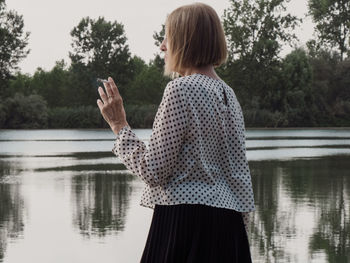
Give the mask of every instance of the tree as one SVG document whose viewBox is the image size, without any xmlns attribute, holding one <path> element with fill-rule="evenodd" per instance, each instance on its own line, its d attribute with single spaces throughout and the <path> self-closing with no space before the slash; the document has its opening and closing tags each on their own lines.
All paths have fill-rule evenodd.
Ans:
<svg viewBox="0 0 350 263">
<path fill-rule="evenodd" d="M 317 120 L 319 125 L 325 126 L 327 124 L 334 124 L 331 116 L 332 110 L 331 106 L 332 102 L 330 98 L 331 85 L 331 81 L 334 77 L 334 69 L 336 68 L 338 61 L 333 58 L 332 54 L 325 51 L 319 52 L 316 57 L 311 57 L 310 62 L 313 70 L 313 74 L 312 89 L 315 99 L 315 103 L 317 110 L 315 117 Z"/>
<path fill-rule="evenodd" d="M 10 81 L 9 79 L 8 88 L 9 86 L 8 97 L 12 97 L 17 92 L 21 93 L 26 96 L 27 96 L 36 92 L 32 87 L 32 76 L 28 75 L 30 74 L 25 74 L 18 72 L 16 72 L 16 73 Z"/>
<path fill-rule="evenodd" d="M 144 68 L 135 78 L 130 84 L 128 91 L 128 97 L 131 98 L 133 103 L 144 105 L 147 104 L 154 104 L 158 105 L 161 101 L 165 86 L 167 81 L 155 65 L 149 65 Z"/>
<path fill-rule="evenodd" d="M 155 45 L 159 48 L 162 43 L 164 39 L 165 35 L 165 24 L 162 24 L 161 27 L 162 27 L 160 31 L 158 32 L 154 31 L 153 37 L 155 41 Z"/>
<path fill-rule="evenodd" d="M 134 55 L 131 60 L 132 74 L 134 76 L 132 80 L 128 83 L 128 87 L 124 94 L 123 99 L 124 103 L 126 104 L 135 102 L 135 96 L 134 98 L 135 93 L 138 94 L 139 94 L 137 90 L 136 92 L 134 89 L 134 83 L 136 78 L 148 67 L 144 60 L 140 57 L 136 55 Z"/>
<path fill-rule="evenodd" d="M 36 93 L 42 96 L 47 102 L 47 106 L 50 108 L 54 107 L 65 106 L 69 104 L 70 99 L 69 84 L 70 86 L 69 80 L 70 72 L 66 69 L 66 65 L 63 59 L 59 61 L 56 61 L 55 65 L 50 71 L 46 71 L 40 68 L 37 69 L 32 78 L 31 85 L 31 89 Z"/>
<path fill-rule="evenodd" d="M 308 3 L 309 10 L 309 14 L 312 18 L 316 25 L 316 29 L 317 35 L 321 43 L 326 45 L 333 46 L 337 46 L 340 53 L 340 58 L 343 62 L 344 56 L 349 50 L 350 38 L 350 4 L 349 0 L 309 0 Z"/>
<path fill-rule="evenodd" d="M 283 82 L 280 88 L 281 94 L 282 110 L 286 116 L 287 124 L 295 127 L 300 126 L 314 126 L 315 122 L 313 115 L 316 110 L 315 107 L 313 94 L 311 89 L 312 79 L 312 68 L 307 55 L 306 51 L 301 48 L 298 48 L 294 50 L 284 58 L 282 66 L 282 76 Z"/>
<path fill-rule="evenodd" d="M 91 105 L 96 104 L 96 100 L 99 95 L 96 89 L 92 88 L 97 86 L 96 78 L 100 77 L 104 78 L 108 76 L 112 76 L 117 84 L 120 92 L 123 96 L 127 84 L 132 78 L 132 68 L 129 47 L 126 43 L 127 39 L 124 33 L 124 26 L 120 23 L 106 21 L 102 16 L 96 20 L 86 17 L 81 20 L 77 26 L 72 29 L 71 34 L 73 41 L 72 43 L 73 51 L 68 53 L 72 63 L 72 72 L 71 81 L 74 86 L 74 92 L 72 95 L 73 104 L 81 104 Z"/>
<path fill-rule="evenodd" d="M 21 60 L 27 56 L 30 51 L 29 49 L 25 49 L 28 43 L 28 39 L 30 34 L 29 32 L 24 32 L 23 28 L 24 26 L 23 17 L 16 12 L 12 10 L 6 10 L 5 0 L 0 0 L 0 95 L 6 95 L 5 91 L 5 87 L 7 87 L 7 82 L 14 70 L 18 69 L 18 64 Z"/>
<path fill-rule="evenodd" d="M 223 20 L 223 24 L 228 44 L 229 54 L 226 68 L 223 72 L 223 76 L 234 88 L 240 100 L 243 107 L 256 107 L 270 109 L 275 112 L 274 105 L 280 99 L 276 97 L 276 89 L 278 89 L 280 80 L 279 75 L 281 61 L 279 54 L 283 43 L 289 43 L 291 46 L 297 39 L 296 35 L 291 31 L 303 20 L 289 14 L 283 14 L 286 9 L 285 4 L 289 0 L 231 0 L 231 4 L 229 8 L 224 10 Z"/>
<path fill-rule="evenodd" d="M 162 27 L 160 31 L 158 32 L 155 31 L 153 35 L 153 39 L 156 41 L 154 43 L 159 49 L 165 37 L 165 24 L 162 24 L 161 27 Z M 156 66 L 160 72 L 164 73 L 164 67 L 165 63 L 163 58 L 161 58 L 159 50 L 155 55 L 154 59 L 150 61 L 150 64 L 152 64 Z"/>
<path fill-rule="evenodd" d="M 246 59 L 259 62 L 263 65 L 268 66 L 270 62 L 278 58 L 282 43 L 288 43 L 292 44 L 297 38 L 295 34 L 288 32 L 295 28 L 302 20 L 290 14 L 282 14 L 286 9 L 285 4 L 289 0 L 260 0 L 256 1 L 250 0 L 231 0 L 231 6 L 224 10 L 224 15 L 223 20 L 224 29 L 228 39 L 228 43 L 231 59 Z"/>
<path fill-rule="evenodd" d="M 162 59 L 158 51 L 155 55 L 154 59 L 150 60 L 149 64 L 141 63 L 142 61 L 136 57 L 133 58 L 134 63 L 136 64 L 138 69 L 136 74 L 128 89 L 127 96 L 130 100 L 133 103 L 141 105 L 149 104 L 158 105 L 160 102 L 166 85 L 171 79 L 163 75 L 164 67 L 164 59 Z M 162 29 L 158 32 L 154 31 L 153 37 L 155 41 L 154 43 L 158 48 L 163 41 L 165 34 L 165 25 L 163 24 L 161 25 Z"/>
</svg>

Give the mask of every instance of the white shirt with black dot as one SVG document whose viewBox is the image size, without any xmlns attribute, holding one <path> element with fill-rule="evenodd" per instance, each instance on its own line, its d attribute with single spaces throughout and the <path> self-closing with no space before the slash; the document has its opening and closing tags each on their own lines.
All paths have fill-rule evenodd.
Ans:
<svg viewBox="0 0 350 263">
<path fill-rule="evenodd" d="M 131 172 L 139 177 L 146 183 L 141 200 L 140 205 L 154 209 L 155 204 L 169 205 L 185 203 L 192 204 L 203 204 L 223 208 L 233 209 L 242 213 L 246 230 L 249 222 L 249 212 L 255 211 L 254 200 L 249 167 L 246 155 L 244 120 L 241 107 L 233 90 L 222 80 L 198 73 L 180 77 L 169 82 L 165 88 L 162 99 L 155 116 L 148 148 L 143 141 L 138 138 L 128 125 L 123 127 L 118 133 L 112 151 Z"/>
</svg>

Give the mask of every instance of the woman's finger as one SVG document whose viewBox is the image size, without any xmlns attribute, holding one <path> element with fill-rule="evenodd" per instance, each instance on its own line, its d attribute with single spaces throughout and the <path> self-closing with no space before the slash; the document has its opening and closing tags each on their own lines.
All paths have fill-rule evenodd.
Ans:
<svg viewBox="0 0 350 263">
<path fill-rule="evenodd" d="M 105 82 L 103 83 L 106 90 L 107 97 L 114 96 L 114 92 L 112 91 L 111 86 L 109 82 Z"/>
<path fill-rule="evenodd" d="M 101 112 L 102 112 L 103 103 L 102 102 L 100 99 L 97 99 L 97 104 Z"/>
<path fill-rule="evenodd" d="M 100 88 L 99 86 L 98 90 L 101 98 L 104 104 L 107 103 L 108 99 L 101 86 Z"/>
<path fill-rule="evenodd" d="M 119 90 L 118 89 L 114 81 L 110 76 L 108 79 L 112 90 L 114 95 L 116 96 L 120 96 Z"/>
</svg>

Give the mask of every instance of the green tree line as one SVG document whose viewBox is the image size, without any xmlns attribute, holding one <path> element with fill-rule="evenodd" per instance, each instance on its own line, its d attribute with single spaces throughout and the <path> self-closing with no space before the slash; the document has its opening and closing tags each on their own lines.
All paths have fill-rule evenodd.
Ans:
<svg viewBox="0 0 350 263">
<path fill-rule="evenodd" d="M 224 27 L 229 53 L 227 63 L 216 69 L 219 76 L 232 87 L 243 109 L 246 127 L 308 127 L 331 126 L 350 126 L 350 32 L 350 2 L 346 0 L 308 0 L 309 13 L 315 24 L 315 38 L 308 41 L 305 47 L 299 46 L 294 30 L 302 25 L 303 20 L 286 12 L 288 0 L 231 0 L 221 19 Z M 21 73 L 18 69 L 18 63 L 25 58 L 30 51 L 27 47 L 30 33 L 24 31 L 23 17 L 13 10 L 8 10 L 4 0 L 0 1 L 0 128 L 107 128 L 108 124 L 103 120 L 96 103 L 98 95 L 96 78 L 112 76 L 115 80 L 123 99 L 128 123 L 134 128 L 151 128 L 165 87 L 170 79 L 163 76 L 164 61 L 158 52 L 148 63 L 130 52 L 123 24 L 116 21 L 106 21 L 104 17 L 93 18 L 85 17 L 71 30 L 71 48 L 68 65 L 64 60 L 57 61 L 52 70 L 44 70 L 38 67 L 32 75 Z M 164 37 L 164 23 L 160 31 L 153 34 L 155 45 L 159 47 Z M 287 44 L 292 47 L 292 51 L 284 57 L 280 56 L 282 47 Z"/>
</svg>

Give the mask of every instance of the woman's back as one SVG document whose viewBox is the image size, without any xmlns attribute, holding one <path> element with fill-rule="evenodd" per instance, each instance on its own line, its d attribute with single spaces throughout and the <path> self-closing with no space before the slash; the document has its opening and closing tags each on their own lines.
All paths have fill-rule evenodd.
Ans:
<svg viewBox="0 0 350 263">
<path fill-rule="evenodd" d="M 255 211 L 253 193 L 249 168 L 246 157 L 244 121 L 241 108 L 232 89 L 224 81 L 214 79 L 208 76 L 196 73 L 188 76 L 181 77 L 169 82 L 165 89 L 164 94 L 156 115 L 148 148 L 136 136 L 127 125 L 117 137 L 116 143 L 112 151 L 118 156 L 117 151 L 124 157 L 123 162 L 129 170 L 141 177 L 146 183 L 141 199 L 140 205 L 147 207 L 154 208 L 155 204 L 167 205 L 188 203 L 192 204 L 196 203 L 231 209 L 241 212 Z M 227 102 L 225 106 L 225 93 Z"/>
<path fill-rule="evenodd" d="M 176 105 L 177 99 L 167 103 L 174 105 L 174 111 L 169 111 L 180 120 L 186 119 L 186 128 L 177 159 L 171 174 L 161 187 L 150 189 L 145 189 L 141 203 L 143 206 L 153 207 L 154 203 L 163 204 L 198 203 L 248 212 L 254 210 L 254 204 L 250 173 L 245 151 L 245 133 L 243 116 L 240 105 L 233 91 L 224 81 L 215 79 L 198 73 L 176 79 L 172 87 L 186 95 L 185 103 Z M 178 127 L 174 126 L 168 126 L 174 137 L 177 133 Z M 159 121 L 160 115 L 155 117 L 155 122 Z M 160 108 L 166 106 L 161 102 Z M 185 105 L 186 109 L 179 108 Z M 153 195 L 157 198 L 148 198 Z M 225 104 L 225 93 L 227 99 Z"/>
</svg>

